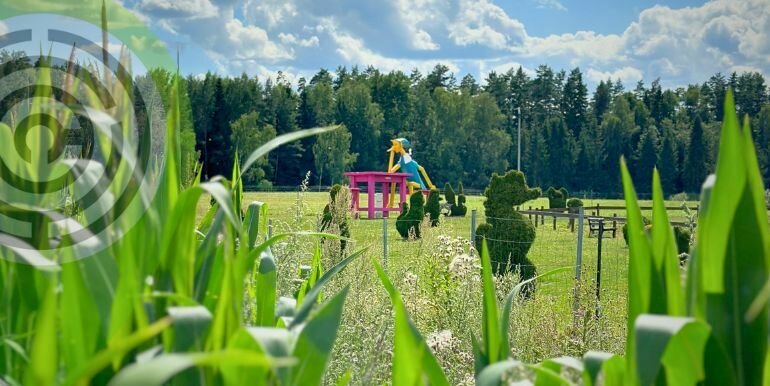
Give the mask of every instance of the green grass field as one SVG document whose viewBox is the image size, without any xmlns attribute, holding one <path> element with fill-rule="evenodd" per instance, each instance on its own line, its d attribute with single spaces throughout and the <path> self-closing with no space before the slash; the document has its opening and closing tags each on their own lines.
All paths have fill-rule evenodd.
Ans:
<svg viewBox="0 0 770 386">
<path fill-rule="evenodd" d="M 567 219 L 558 219 L 554 230 L 552 218 L 546 218 L 545 223 L 536 227 L 536 239 L 528 255 L 541 273 L 566 266 L 570 269 L 539 279 L 535 299 L 516 304 L 511 323 L 512 349 L 518 359 L 533 362 L 559 355 L 581 355 L 590 348 L 622 353 L 625 345 L 627 274 L 627 251 L 619 224 L 616 237 L 602 239 L 601 301 L 596 301 L 597 238 L 589 236 L 587 222 L 584 231 L 580 282 L 576 280 L 577 233 L 570 231 Z M 473 373 L 471 334 L 480 334 L 481 296 L 477 273 L 470 279 L 458 279 L 450 274 L 447 268 L 454 255 L 468 252 L 472 210 L 477 209 L 477 225 L 484 222 L 483 196 L 469 196 L 467 217 L 442 217 L 439 227 L 426 229 L 421 240 L 403 241 L 395 229 L 395 214 L 389 219 L 387 229 L 387 272 L 402 292 L 410 312 L 418 327 L 427 336 L 448 330 L 452 337 L 445 345 L 433 349 L 455 385 L 465 383 Z M 369 248 L 365 255 L 335 279 L 334 289 L 351 286 L 351 295 L 347 303 L 329 379 L 350 369 L 360 384 L 380 383 L 388 379 L 392 340 L 392 320 L 389 300 L 374 273 L 372 258 L 384 265 L 383 220 L 351 219 L 350 225 L 354 248 Z M 267 203 L 274 234 L 300 230 L 317 231 L 323 208 L 328 201 L 328 192 L 252 192 L 245 194 L 244 205 L 254 200 Z M 307 237 L 297 237 L 276 247 L 279 270 L 279 292 L 290 296 L 300 264 L 309 264 L 315 240 Z M 511 275 L 497 279 L 498 294 L 503 297 L 517 280 Z M 585 200 L 585 206 L 622 206 L 623 200 Z M 547 200 L 542 198 L 523 204 L 521 209 L 547 207 Z M 334 248 L 324 246 L 324 257 L 327 267 L 333 263 Z M 200 200 L 197 217 L 202 217 L 208 207 L 208 200 Z M 685 219 L 684 211 L 670 211 L 673 222 Z M 601 215 L 626 216 L 622 210 L 616 210 Z M 680 202 L 669 202 L 668 206 L 679 206 Z"/>
</svg>

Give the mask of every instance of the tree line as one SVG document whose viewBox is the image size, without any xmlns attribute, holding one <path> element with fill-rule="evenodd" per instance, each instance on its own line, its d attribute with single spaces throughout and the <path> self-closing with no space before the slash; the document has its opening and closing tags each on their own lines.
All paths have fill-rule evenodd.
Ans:
<svg viewBox="0 0 770 386">
<path fill-rule="evenodd" d="M 629 89 L 618 80 L 601 81 L 590 93 L 579 67 L 566 73 L 542 64 L 530 75 L 521 68 L 489 73 L 481 84 L 470 74 L 458 80 L 447 66 L 439 64 L 429 73 L 393 71 L 339 67 L 333 73 L 323 68 L 309 79 L 300 78 L 295 88 L 283 75 L 264 80 L 249 76 L 225 77 L 211 73 L 183 78 L 181 89 L 187 97 L 182 103 L 182 158 L 186 165 L 201 162 L 203 178 L 230 174 L 234 156 L 246 157 L 253 149 L 277 135 L 317 126 L 341 125 L 335 132 L 298 141 L 274 151 L 245 177 L 247 185 L 265 187 L 271 185 L 296 186 L 310 173 L 312 185 L 344 182 L 344 171 L 386 170 L 389 139 L 405 137 L 412 141 L 414 156 L 438 185 L 462 181 L 466 187 L 482 189 L 494 171 L 501 174 L 517 166 L 518 128 L 521 120 L 521 167 L 531 186 L 563 186 L 575 192 L 595 192 L 608 196 L 620 195 L 619 157 L 626 156 L 639 192 L 649 192 L 652 167 L 659 168 L 665 193 L 698 192 L 706 175 L 714 168 L 724 100 L 728 88 L 733 89 L 739 114 L 750 118 L 764 183 L 770 183 L 770 98 L 764 77 L 758 72 L 715 74 L 702 83 L 665 90 L 657 79 L 648 84 L 640 81 Z M 164 102 L 169 96 L 172 74 L 162 70 L 153 70 L 137 78 L 138 90 L 151 79 Z M 4 73 L 28 64 L 5 52 Z"/>
<path fill-rule="evenodd" d="M 385 73 L 371 66 L 365 69 L 338 67 L 334 74 L 322 69 L 309 80 L 301 78 L 296 89 L 282 76 L 262 82 L 252 77 L 223 78 L 210 73 L 201 78 L 187 78 L 198 144 L 208 174 L 226 174 L 236 148 L 249 149 L 243 138 L 262 135 L 266 137 L 321 125 L 340 124 L 344 127 L 333 133 L 301 141 L 272 154 L 259 177 L 264 184 L 296 185 L 309 170 L 315 183 L 329 184 L 342 181 L 346 170 L 385 170 L 387 159 L 385 152 L 391 138 L 406 137 L 413 143 L 414 156 L 438 183 L 462 181 L 472 188 L 483 188 L 493 172 L 501 173 L 516 167 L 519 117 L 521 121 L 521 166 L 532 186 L 564 186 L 574 191 L 589 191 L 620 195 L 619 157 L 626 156 L 640 192 L 649 192 L 651 170 L 657 164 L 666 193 L 698 192 L 705 177 L 714 167 L 726 89 L 733 88 L 738 112 L 751 120 L 765 184 L 770 183 L 770 108 L 767 85 L 761 73 L 747 72 L 726 76 L 718 72 L 702 83 L 674 89 L 663 89 L 658 78 L 648 85 L 641 81 L 629 90 L 618 80 L 601 81 L 590 94 L 579 67 L 565 73 L 541 64 L 532 77 L 521 68 L 489 73 L 482 85 L 469 74 L 458 81 L 445 65 L 438 65 L 429 73 L 392 71 Z"/>
</svg>

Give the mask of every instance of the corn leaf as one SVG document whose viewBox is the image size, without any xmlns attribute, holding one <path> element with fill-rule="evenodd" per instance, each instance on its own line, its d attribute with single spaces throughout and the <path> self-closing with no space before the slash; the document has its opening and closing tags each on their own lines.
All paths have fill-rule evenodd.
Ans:
<svg viewBox="0 0 770 386">
<path fill-rule="evenodd" d="M 638 345 L 636 353 L 638 381 L 640 385 L 644 386 L 656 384 L 694 385 L 704 378 L 703 361 L 703 354 L 709 335 L 709 329 L 707 325 L 692 318 L 676 317 L 646 314 L 641 316 L 636 320 L 634 333 L 638 342 L 645 342 Z"/>
<path fill-rule="evenodd" d="M 441 385 L 450 385 L 437 361 L 419 332 L 409 317 L 399 293 L 381 267 L 376 261 L 372 260 L 380 280 L 390 296 L 395 315 L 395 323 L 392 380 L 392 385 L 410 385 L 429 384 L 434 386 Z"/>
<path fill-rule="evenodd" d="M 292 356 L 298 359 L 299 363 L 292 368 L 292 384 L 297 385 L 320 385 L 323 379 L 326 368 L 330 359 L 342 316 L 343 307 L 349 288 L 345 288 L 334 296 L 324 304 L 320 308 L 307 322 L 302 328 L 294 346 Z"/>
</svg>

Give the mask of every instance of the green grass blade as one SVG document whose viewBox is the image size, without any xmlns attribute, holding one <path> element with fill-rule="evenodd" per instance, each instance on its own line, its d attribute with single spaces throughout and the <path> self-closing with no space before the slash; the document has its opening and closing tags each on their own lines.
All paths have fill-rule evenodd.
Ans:
<svg viewBox="0 0 770 386">
<path fill-rule="evenodd" d="M 318 295 L 323 288 L 334 276 L 340 272 L 351 262 L 367 251 L 367 247 L 352 254 L 341 261 L 321 276 L 313 287 L 306 295 L 306 299 L 297 311 L 296 315 L 289 326 L 289 328 L 293 328 L 303 323 L 308 316 L 312 308 L 317 301 Z"/>
<path fill-rule="evenodd" d="M 266 233 L 262 228 L 267 226 L 267 204 L 255 201 L 249 204 L 245 218 L 244 223 L 247 228 L 249 249 L 254 248 L 260 233 L 264 234 Z"/>
<path fill-rule="evenodd" d="M 97 306 L 92 295 L 86 287 L 82 274 L 80 261 L 75 261 L 62 265 L 61 282 L 62 287 L 59 312 L 62 320 L 67 324 L 59 330 L 62 344 L 61 348 L 64 367 L 70 369 L 75 369 L 84 364 L 96 351 L 102 323 L 99 317 Z"/>
<path fill-rule="evenodd" d="M 349 288 L 345 288 L 320 307 L 318 311 L 307 322 L 302 329 L 297 338 L 292 354 L 300 362 L 292 368 L 292 384 L 297 385 L 321 385 L 337 335 L 343 311 L 343 307 Z"/>
<path fill-rule="evenodd" d="M 717 167 L 717 175 L 705 220 L 698 227 L 697 247 L 699 270 L 702 274 L 701 281 L 705 295 L 705 317 L 712 329 L 712 333 L 717 343 L 715 347 L 724 349 L 734 369 L 737 383 L 747 385 L 760 385 L 762 381 L 768 344 L 768 312 L 766 303 L 752 319 L 746 318 L 754 296 L 759 293 L 768 280 L 770 265 L 768 249 L 769 233 L 764 201 L 757 192 L 761 187 L 754 152 L 749 133 L 741 133 L 734 110 L 732 94 L 728 92 L 725 104 L 725 118 L 721 134 L 720 152 Z M 707 364 L 707 376 L 713 367 Z"/>
<path fill-rule="evenodd" d="M 421 384 L 423 377 L 427 378 L 430 385 L 449 385 L 444 373 L 419 332 L 410 319 L 400 295 L 382 268 L 376 261 L 372 260 L 379 278 L 389 295 L 394 309 L 395 317 L 394 346 L 392 373 L 392 385 L 412 385 Z"/>
<path fill-rule="evenodd" d="M 260 256 L 258 270 L 256 276 L 256 318 L 255 322 L 257 326 L 262 326 L 269 327 L 275 325 L 275 309 L 277 292 L 276 289 L 276 265 L 274 257 L 270 248 L 266 248 Z"/>
<path fill-rule="evenodd" d="M 58 365 L 57 324 L 57 305 L 56 282 L 55 278 L 48 278 L 48 286 L 43 301 L 35 321 L 35 328 L 30 350 L 29 366 L 27 368 L 25 374 L 25 384 L 31 385 L 50 386 L 58 384 L 57 380 L 58 370 Z"/>
<path fill-rule="evenodd" d="M 664 294 L 659 298 L 665 302 L 666 315 L 684 315 L 685 307 L 683 292 L 680 282 L 679 261 L 673 229 L 670 224 L 667 212 L 659 172 L 654 168 L 653 175 L 653 208 L 652 231 L 652 259 L 653 285 L 659 285 Z M 655 298 L 657 294 L 654 291 L 651 297 Z"/>
<path fill-rule="evenodd" d="M 502 359 L 500 349 L 502 344 L 501 340 L 498 315 L 498 306 L 492 277 L 493 273 L 486 241 L 484 239 L 480 253 L 481 257 L 481 269 L 483 292 L 482 335 L 483 344 L 482 347 L 488 364 L 494 363 Z"/>
<path fill-rule="evenodd" d="M 651 299 L 650 289 L 652 276 L 651 271 L 652 264 L 651 249 L 648 239 L 644 231 L 644 227 L 636 193 L 625 160 L 621 158 L 621 172 L 627 211 L 627 216 L 629 251 L 628 304 L 627 331 L 633 331 L 636 318 L 643 313 L 649 312 L 651 307 L 651 301 L 660 299 Z M 628 332 L 626 342 L 626 355 L 629 366 L 628 371 L 632 376 L 635 351 L 635 335 Z M 664 308 L 657 312 L 666 312 Z"/>
</svg>

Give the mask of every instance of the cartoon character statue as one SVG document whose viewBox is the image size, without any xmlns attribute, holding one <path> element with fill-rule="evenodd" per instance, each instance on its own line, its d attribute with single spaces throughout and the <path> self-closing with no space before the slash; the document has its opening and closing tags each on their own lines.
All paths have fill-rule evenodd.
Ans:
<svg viewBox="0 0 770 386">
<path fill-rule="evenodd" d="M 415 189 L 423 190 L 436 189 L 429 177 L 425 169 L 414 160 L 411 155 L 411 144 L 405 137 L 391 140 L 392 146 L 388 151 L 390 155 L 388 170 L 391 173 L 399 172 L 412 174 L 407 179 L 409 183 L 409 194 L 413 193 Z M 395 165 L 394 163 L 395 154 L 399 154 L 400 157 Z M 394 194 L 391 194 L 389 207 L 392 207 Z M 392 191 L 396 188 L 392 185 Z"/>
</svg>

